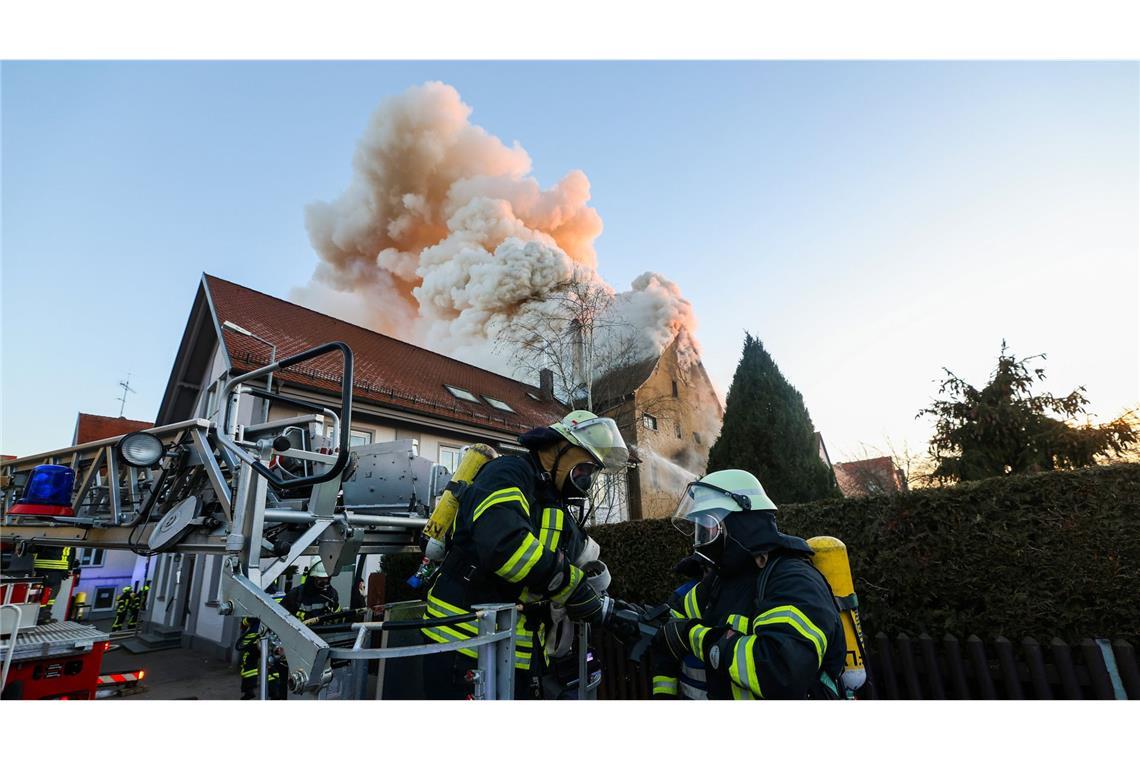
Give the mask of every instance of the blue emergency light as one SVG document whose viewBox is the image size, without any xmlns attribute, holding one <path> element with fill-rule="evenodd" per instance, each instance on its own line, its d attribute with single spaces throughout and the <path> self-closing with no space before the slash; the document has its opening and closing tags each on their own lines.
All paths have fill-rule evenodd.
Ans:
<svg viewBox="0 0 1140 760">
<path fill-rule="evenodd" d="M 33 468 L 21 498 L 15 502 L 8 513 L 14 515 L 51 516 L 75 516 L 71 506 L 71 500 L 75 479 L 75 472 L 70 467 L 59 465 L 40 465 Z"/>
</svg>

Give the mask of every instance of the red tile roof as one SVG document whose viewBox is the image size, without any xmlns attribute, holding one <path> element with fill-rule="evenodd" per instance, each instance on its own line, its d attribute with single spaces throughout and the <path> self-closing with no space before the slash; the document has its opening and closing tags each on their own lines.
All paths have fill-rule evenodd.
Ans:
<svg viewBox="0 0 1140 760">
<path fill-rule="evenodd" d="M 845 497 L 867 496 L 876 493 L 890 493 L 906 490 L 899 470 L 889 456 L 835 464 L 833 468 L 839 488 Z"/>
<path fill-rule="evenodd" d="M 554 421 L 566 412 L 557 401 L 539 401 L 527 394 L 540 397 L 539 388 L 485 370 L 216 277 L 204 276 L 219 324 L 229 321 L 274 344 L 278 360 L 330 341 L 343 341 L 354 351 L 354 397 L 379 404 L 515 434 Z M 320 390 L 338 392 L 340 387 L 340 354 L 332 354 L 277 374 L 292 383 Z M 268 364 L 270 349 L 265 343 L 230 329 L 221 330 L 234 370 L 247 371 Z M 487 396 L 507 403 L 516 413 L 500 411 L 483 401 L 477 403 L 457 399 L 444 387 L 445 383 L 480 396 Z"/>
<path fill-rule="evenodd" d="M 129 433 L 154 427 L 153 422 L 126 419 L 122 417 L 117 418 L 83 413 L 78 413 L 74 445 L 116 437 Z"/>
</svg>

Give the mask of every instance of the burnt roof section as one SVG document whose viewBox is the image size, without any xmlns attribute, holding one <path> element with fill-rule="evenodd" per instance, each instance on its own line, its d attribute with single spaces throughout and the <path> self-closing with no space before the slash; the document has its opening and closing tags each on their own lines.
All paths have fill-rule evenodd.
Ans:
<svg viewBox="0 0 1140 760">
<path fill-rule="evenodd" d="M 611 370 L 596 381 L 593 386 L 593 396 L 595 400 L 595 408 L 605 410 L 619 403 L 637 391 L 651 376 L 660 359 L 660 355 L 654 355 L 640 361 Z"/>
<path fill-rule="evenodd" d="M 565 409 L 557 400 L 543 400 L 539 387 L 529 385 L 234 283 L 207 274 L 203 276 L 219 325 L 229 321 L 276 346 L 277 360 L 331 341 L 343 341 L 354 351 L 354 397 L 384 406 L 515 434 L 554 421 L 565 415 Z M 288 383 L 335 394 L 340 388 L 340 354 L 333 354 L 275 374 Z M 264 342 L 223 327 L 222 337 L 235 372 L 245 372 L 269 363 L 270 349 Z M 458 399 L 445 388 L 445 384 L 466 390 L 481 398 L 477 403 Z M 504 412 L 485 402 L 484 396 L 506 402 L 515 412 Z"/>
</svg>

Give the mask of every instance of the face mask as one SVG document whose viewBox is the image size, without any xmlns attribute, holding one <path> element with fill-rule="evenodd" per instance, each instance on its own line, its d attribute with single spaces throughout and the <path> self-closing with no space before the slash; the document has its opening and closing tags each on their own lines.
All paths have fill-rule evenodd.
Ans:
<svg viewBox="0 0 1140 760">
<path fill-rule="evenodd" d="M 568 487 L 577 491 L 580 496 L 587 496 L 595 478 L 600 469 L 595 462 L 590 461 L 578 463 L 572 468 L 567 476 L 563 491 Z"/>
</svg>

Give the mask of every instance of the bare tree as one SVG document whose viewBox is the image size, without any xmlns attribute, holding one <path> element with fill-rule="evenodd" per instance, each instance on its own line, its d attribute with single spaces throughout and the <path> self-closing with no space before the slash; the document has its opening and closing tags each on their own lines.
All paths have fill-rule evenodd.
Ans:
<svg viewBox="0 0 1140 760">
<path fill-rule="evenodd" d="M 594 410 L 593 384 L 596 379 L 629 364 L 636 357 L 639 345 L 637 332 L 632 324 L 622 319 L 613 308 L 615 297 L 613 291 L 597 281 L 578 276 L 567 281 L 549 293 L 542 301 L 520 310 L 496 336 L 496 350 L 506 355 L 519 374 L 532 377 L 545 368 L 553 372 L 556 397 L 572 407 L 606 414 L 607 410 Z M 628 502 L 628 487 L 625 472 L 599 477 L 591 501 L 590 524 L 606 523 L 619 519 Z"/>
<path fill-rule="evenodd" d="M 858 451 L 844 453 L 849 462 L 841 463 L 845 472 L 854 479 L 857 486 L 867 493 L 885 493 L 898 490 L 893 477 L 893 472 L 888 472 L 870 462 L 887 456 L 892 461 L 892 470 L 897 470 L 902 485 L 907 491 L 935 485 L 930 476 L 936 466 L 933 458 L 925 451 L 914 451 L 906 441 L 900 443 L 887 436 L 882 444 L 876 445 L 861 444 Z"/>
</svg>

